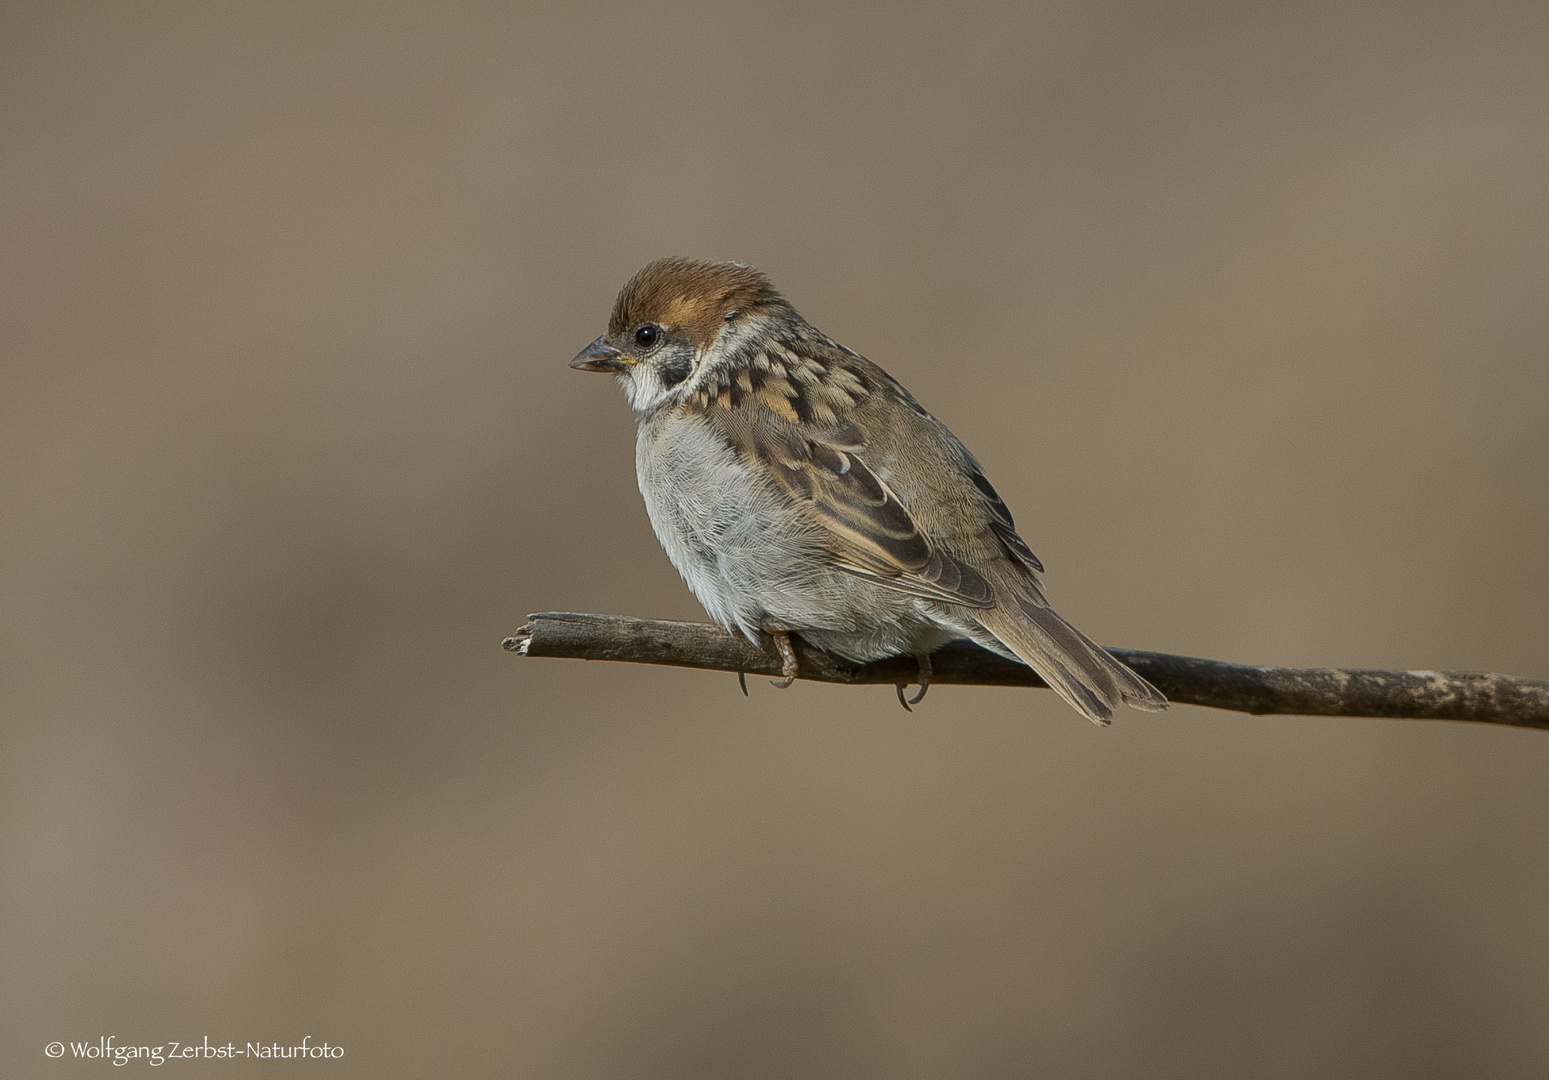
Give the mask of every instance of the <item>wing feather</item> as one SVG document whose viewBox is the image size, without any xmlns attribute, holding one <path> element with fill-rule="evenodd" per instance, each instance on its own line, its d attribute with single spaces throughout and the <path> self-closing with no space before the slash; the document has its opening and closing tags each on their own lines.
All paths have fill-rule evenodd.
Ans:
<svg viewBox="0 0 1549 1080">
<path fill-rule="evenodd" d="M 835 568 L 900 592 L 975 608 L 987 608 L 996 602 L 994 589 L 980 573 L 932 543 L 894 491 L 867 463 L 862 432 L 845 418 L 855 403 L 884 386 L 872 387 L 852 367 L 855 359 L 832 346 L 833 355 L 804 341 L 778 352 L 778 364 L 763 353 L 693 403 L 738 449 L 761 466 L 774 485 L 821 526 Z"/>
<path fill-rule="evenodd" d="M 994 603 L 994 592 L 982 575 L 932 545 L 894 492 L 867 465 L 854 449 L 843 450 L 814 437 L 802 439 L 806 452 L 799 460 L 784 459 L 772 473 L 826 530 L 837 569 L 907 593 L 972 607 L 988 607 Z"/>
</svg>

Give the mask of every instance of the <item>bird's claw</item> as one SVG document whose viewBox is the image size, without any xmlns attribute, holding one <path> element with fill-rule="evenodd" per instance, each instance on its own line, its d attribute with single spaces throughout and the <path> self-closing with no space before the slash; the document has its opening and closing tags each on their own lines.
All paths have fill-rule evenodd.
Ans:
<svg viewBox="0 0 1549 1080">
<path fill-rule="evenodd" d="M 918 684 L 920 688 L 917 694 L 911 698 L 906 699 L 904 695 L 905 683 L 900 683 L 895 686 L 899 702 L 906 711 L 913 712 L 911 706 L 920 703 L 925 696 L 931 683 L 932 669 L 930 658 L 928 654 L 921 654 L 916 657 L 919 670 Z"/>
</svg>

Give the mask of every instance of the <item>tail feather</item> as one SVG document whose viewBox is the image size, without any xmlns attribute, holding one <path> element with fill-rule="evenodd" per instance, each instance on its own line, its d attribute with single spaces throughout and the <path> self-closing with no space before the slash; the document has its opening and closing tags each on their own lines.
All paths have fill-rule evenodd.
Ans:
<svg viewBox="0 0 1549 1080">
<path fill-rule="evenodd" d="M 974 617 L 1003 644 L 1037 672 L 1070 705 L 1097 724 L 1108 725 L 1113 712 L 1121 703 L 1146 711 L 1161 711 L 1167 707 L 1167 699 L 1153 686 L 1061 618 L 1052 609 L 1034 599 L 1018 597 L 975 612 Z"/>
</svg>

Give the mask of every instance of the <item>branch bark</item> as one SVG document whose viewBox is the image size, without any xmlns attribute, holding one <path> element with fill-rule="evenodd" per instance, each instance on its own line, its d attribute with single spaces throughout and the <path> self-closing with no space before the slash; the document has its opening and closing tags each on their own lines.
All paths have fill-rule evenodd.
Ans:
<svg viewBox="0 0 1549 1080">
<path fill-rule="evenodd" d="M 1247 713 L 1460 720 L 1549 729 L 1549 681 L 1490 673 L 1313 668 L 1267 668 L 1147 651 L 1112 649 L 1108 650 L 1160 689 L 1172 701 Z M 778 676 L 781 663 L 771 641 L 757 645 L 712 625 L 608 615 L 553 612 L 536 614 L 503 647 L 527 656 L 619 661 Z M 932 654 L 933 683 L 1036 687 L 1047 686 L 1031 669 L 967 642 L 955 642 Z M 840 684 L 909 684 L 917 678 L 916 662 L 910 656 L 857 665 L 808 646 L 796 636 L 794 641 L 803 679 Z"/>
</svg>

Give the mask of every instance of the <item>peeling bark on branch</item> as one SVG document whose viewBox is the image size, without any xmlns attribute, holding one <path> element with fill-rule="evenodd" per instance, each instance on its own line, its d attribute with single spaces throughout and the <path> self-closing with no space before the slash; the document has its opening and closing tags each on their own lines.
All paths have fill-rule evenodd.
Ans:
<svg viewBox="0 0 1549 1080">
<path fill-rule="evenodd" d="M 1146 651 L 1108 650 L 1160 689 L 1172 701 L 1248 713 L 1461 720 L 1549 729 L 1549 681 L 1489 673 L 1311 668 L 1266 668 Z M 503 645 L 525 656 L 619 661 L 778 676 L 782 668 L 772 642 L 756 646 L 713 625 L 607 615 L 554 612 L 530 615 L 530 622 Z M 954 684 L 1037 687 L 1046 685 L 1031 669 L 966 642 L 955 642 L 932 654 L 933 685 Z M 916 681 L 916 662 L 911 656 L 858 665 L 812 648 L 793 635 L 803 679 L 842 684 L 906 684 Z"/>
</svg>

